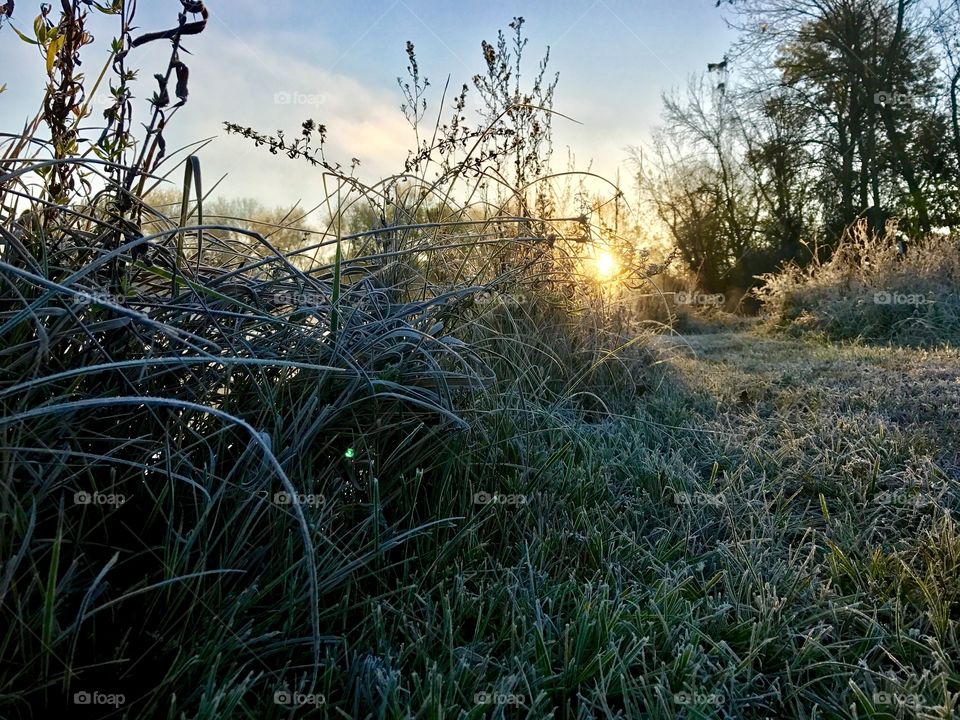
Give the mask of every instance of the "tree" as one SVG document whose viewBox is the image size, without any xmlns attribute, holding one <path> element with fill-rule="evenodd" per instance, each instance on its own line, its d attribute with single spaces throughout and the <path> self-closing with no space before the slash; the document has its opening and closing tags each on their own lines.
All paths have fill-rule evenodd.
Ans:
<svg viewBox="0 0 960 720">
<path fill-rule="evenodd" d="M 801 260 L 805 241 L 815 234 L 812 212 L 815 184 L 815 160 L 807 145 L 809 123 L 803 108 L 792 102 L 788 94 L 778 88 L 766 98 L 761 98 L 754 112 L 745 111 L 742 117 L 742 135 L 746 150 L 745 162 L 762 203 L 760 231 L 764 239 L 762 245 L 769 255 L 768 265 Z M 760 272 L 770 271 L 769 266 Z"/>
<path fill-rule="evenodd" d="M 773 58 L 774 79 L 793 94 L 795 101 L 806 107 L 811 121 L 817 125 L 816 141 L 823 172 L 824 204 L 827 230 L 833 235 L 864 213 L 877 233 L 882 231 L 887 214 L 901 206 L 909 211 L 919 229 L 928 233 L 931 223 L 924 171 L 910 151 L 910 140 L 930 118 L 930 105 L 935 95 L 935 61 L 928 49 L 919 0 L 754 0 L 731 4 L 744 32 L 739 51 Z M 830 195 L 839 194 L 839 208 L 831 210 Z"/>
</svg>

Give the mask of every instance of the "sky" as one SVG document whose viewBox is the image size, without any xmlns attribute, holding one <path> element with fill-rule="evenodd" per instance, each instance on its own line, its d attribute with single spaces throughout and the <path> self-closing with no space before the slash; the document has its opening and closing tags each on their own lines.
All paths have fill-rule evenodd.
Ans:
<svg viewBox="0 0 960 720">
<path fill-rule="evenodd" d="M 207 0 L 211 16 L 206 32 L 183 43 L 192 54 L 183 58 L 191 68 L 189 101 L 174 119 L 166 135 L 170 150 L 201 138 L 216 138 L 200 154 L 206 186 L 226 175 L 216 194 L 234 197 L 255 197 L 268 206 L 318 203 L 323 191 L 319 171 L 301 162 L 272 156 L 248 141 L 224 134 L 222 122 L 229 121 L 270 133 L 282 128 L 295 137 L 303 120 L 311 117 L 328 127 L 327 158 L 348 165 L 354 156 L 362 162 L 358 172 L 367 183 L 400 171 L 414 136 L 402 113 L 397 77 L 406 73 L 405 41 L 414 42 L 422 75 L 431 79 L 427 116 L 435 119 L 445 81 L 455 90 L 484 68 L 480 41 L 493 41 L 515 16 L 524 16 L 528 42 L 529 75 L 549 45 L 552 70 L 561 73 L 553 108 L 579 122 L 554 119 L 554 145 L 561 165 L 572 152 L 578 166 L 614 179 L 619 168 L 627 169 L 627 147 L 648 143 L 652 129 L 661 122 L 661 92 L 684 86 L 690 75 L 721 59 L 734 39 L 713 0 L 624 0 L 484 1 L 397 0 L 303 1 Z M 44 70 L 39 54 L 5 27 L 0 30 L 0 83 L 8 86 L 0 96 L 0 131 L 17 132 L 39 107 Z M 132 51 L 130 63 L 142 69 L 135 90 L 141 120 L 147 117 L 146 99 L 155 91 L 152 75 L 165 69 L 170 44 L 157 41 Z M 175 0 L 139 0 L 139 27 L 145 32 L 173 27 L 181 4 Z M 85 57 L 84 71 L 95 77 L 104 61 L 113 29 L 108 18 L 93 17 L 90 28 L 98 41 Z M 16 4 L 15 26 L 28 32 L 38 4 L 22 0 Z M 452 111 L 443 107 L 444 122 Z"/>
</svg>

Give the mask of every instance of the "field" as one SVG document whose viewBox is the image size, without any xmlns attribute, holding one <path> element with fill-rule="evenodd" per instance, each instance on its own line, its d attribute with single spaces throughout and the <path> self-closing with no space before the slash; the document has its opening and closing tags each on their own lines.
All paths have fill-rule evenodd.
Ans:
<svg viewBox="0 0 960 720">
<path fill-rule="evenodd" d="M 225 120 L 223 134 L 318 174 L 323 192 L 311 205 L 269 208 L 258 199 L 217 196 L 204 173 L 205 140 L 175 149 L 165 136 L 177 114 L 190 112 L 191 80 L 203 72 L 181 43 L 201 41 L 211 15 L 205 3 L 180 0 L 176 27 L 140 29 L 132 2 L 43 7 L 32 28 L 0 3 L 0 31 L 39 50 L 43 103 L 33 119 L 0 135 L 0 718 L 548 718 L 949 719 L 960 716 L 960 258 L 953 172 L 960 163 L 960 127 L 951 139 L 947 97 L 913 32 L 912 3 L 865 0 L 839 4 L 886 41 L 917 97 L 908 110 L 879 101 L 860 78 L 822 81 L 836 67 L 802 44 L 842 26 L 835 13 L 811 21 L 801 0 L 730 4 L 753 20 L 758 7 L 803 21 L 774 48 L 780 96 L 735 95 L 726 56 L 691 85 L 688 103 L 664 96 L 667 128 L 654 136 L 652 158 L 633 167 L 635 188 L 551 160 L 554 92 L 548 52 L 533 73 L 520 61 L 528 41 L 519 16 L 483 48 L 482 72 L 456 94 L 448 83 L 434 124 L 414 44 L 407 41 L 400 111 L 414 138 L 405 163 L 394 175 L 366 179 L 359 160 L 334 160 L 328 126 L 308 118 L 287 136 Z M 804 82 L 857 92 L 857 146 L 838 159 L 823 153 L 830 127 L 790 94 Z M 93 11 L 116 23 L 118 38 L 94 56 Z M 165 51 L 157 75 L 133 70 L 144 46 Z"/>
</svg>

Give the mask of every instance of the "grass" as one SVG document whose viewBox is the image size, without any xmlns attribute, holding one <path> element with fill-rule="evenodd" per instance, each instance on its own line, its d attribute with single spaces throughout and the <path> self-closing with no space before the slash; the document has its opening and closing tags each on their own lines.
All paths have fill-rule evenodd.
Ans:
<svg viewBox="0 0 960 720">
<path fill-rule="evenodd" d="M 254 313 L 295 271 L 275 257 L 287 275 L 250 278 L 243 303 L 191 291 L 163 303 L 162 323 L 136 315 L 134 326 L 154 340 L 136 354 L 128 342 L 106 345 L 111 305 L 75 307 L 63 283 L 11 328 L 22 338 L 6 350 L 28 367 L 85 357 L 81 367 L 56 366 L 3 388 L 5 582 L 2 608 L 11 631 L 5 639 L 4 713 L 15 718 L 38 706 L 81 712 L 73 693 L 124 694 L 123 710 L 168 717 L 282 717 L 288 712 L 278 699 L 325 717 L 950 717 L 958 684 L 956 619 L 960 546 L 951 512 L 957 508 L 957 354 L 771 337 L 737 327 L 674 341 L 647 339 L 601 315 L 572 314 L 541 297 L 522 307 L 492 303 L 445 317 L 455 335 L 426 335 L 401 318 L 370 315 L 366 294 L 344 287 L 337 340 L 285 307 Z M 49 346 L 78 349 L 45 355 L 26 329 L 44 313 L 58 321 Z M 120 506 L 75 503 L 80 490 L 125 496 Z M 275 499 L 286 478 L 301 498 L 300 511 Z M 214 357 L 192 337 L 231 348 Z M 36 276 L 4 267 L 26 289 Z M 414 303 L 411 316 L 443 312 Z M 319 295 L 333 289 L 314 279 Z"/>
<path fill-rule="evenodd" d="M 3 435 L 0 555 L 7 559 L 1 606 L 8 634 L 0 700 L 11 717 L 36 708 L 95 716 L 109 706 L 147 716 L 281 716 L 292 703 L 323 701 L 322 713 L 381 714 L 409 713 L 413 703 L 444 708 L 465 692 L 445 693 L 461 670 L 443 680 L 443 696 L 414 697 L 398 678 L 395 663 L 420 662 L 393 643 L 424 619 L 405 614 L 431 600 L 431 584 L 469 556 L 479 560 L 491 540 L 524 537 L 529 521 L 497 520 L 503 495 L 511 506 L 543 492 L 549 506 L 584 474 L 582 460 L 593 456 L 575 422 L 617 409 L 606 388 L 642 386 L 642 343 L 608 320 L 601 297 L 581 311 L 549 285 L 524 287 L 522 308 L 471 300 L 484 287 L 513 290 L 529 274 L 505 274 L 477 285 L 490 261 L 482 242 L 459 242 L 460 223 L 407 225 L 420 238 L 408 254 L 428 255 L 427 265 L 389 266 L 380 255 L 343 254 L 341 232 L 323 243 L 337 247 L 332 265 L 295 263 L 312 249 L 283 254 L 257 232 L 192 222 L 188 204 L 177 223 L 145 205 L 149 230 L 111 250 L 96 239 L 113 228 L 95 206 L 58 206 L 35 197 L 37 223 L 13 221 L 8 224 L 0 352 L 6 357 L 0 390 Z M 490 244 L 525 245 L 495 233 L 514 221 L 496 216 L 466 225 Z M 417 645 L 453 656 L 454 632 L 433 629 Z M 568 260 L 527 251 L 528 265 L 542 272 Z M 494 596 L 479 603 L 476 640 L 485 634 Z M 434 257 L 450 245 L 455 253 L 439 270 Z M 489 683 L 488 667 L 467 675 Z M 385 272 L 403 279 L 384 286 Z M 207 253 L 217 253 L 218 265 L 204 262 Z M 556 434 L 545 443 L 543 422 Z M 522 642 L 501 636 L 493 644 Z"/>
<path fill-rule="evenodd" d="M 771 337 L 739 320 L 680 340 L 657 336 L 584 280 L 572 297 L 563 286 L 533 281 L 565 258 L 532 255 L 529 272 L 492 277 L 482 247 L 459 241 L 461 232 L 496 240 L 503 221 L 412 225 L 424 260 L 386 268 L 380 256 L 345 252 L 337 234 L 333 263 L 302 265 L 256 232 L 173 222 L 154 209 L 149 234 L 116 249 L 78 247 L 102 222 L 74 210 L 54 214 L 53 232 L 72 241 L 50 242 L 19 223 L 5 234 L 12 252 L 3 269 L 0 554 L 5 560 L 0 605 L 6 627 L 0 695 L 6 717 L 26 717 L 34 707 L 96 717 L 109 710 L 146 717 L 282 717 L 294 706 L 322 717 L 951 717 L 958 681 L 956 619 L 960 548 L 953 516 L 957 502 L 957 352 Z M 112 261 L 128 261 L 121 294 L 107 284 Z M 149 241 L 153 253 L 134 262 L 131 249 Z M 221 262 L 206 266 L 198 237 Z M 478 304 L 475 292 L 488 286 L 496 293 Z"/>
<path fill-rule="evenodd" d="M 956 526 L 960 396 L 951 285 L 955 263 L 941 244 L 921 244 L 899 262 L 854 237 L 848 248 L 880 259 L 875 266 L 854 265 L 846 249 L 825 265 L 770 278 L 762 296 L 775 317 L 820 330 L 784 337 L 712 306 L 700 312 L 666 296 L 690 289 L 657 269 L 663 288 L 649 288 L 646 268 L 629 267 L 636 308 L 583 272 L 584 248 L 601 231 L 581 215 L 536 217 L 530 207 L 569 204 L 548 187 L 531 203 L 511 202 L 523 189 L 480 187 L 519 154 L 500 107 L 490 128 L 453 128 L 413 154 L 404 173 L 370 187 L 322 158 L 323 127 L 308 121 L 294 143 L 232 125 L 233 131 L 318 167 L 329 193 L 313 218 L 297 211 L 270 223 L 215 224 L 196 159 L 189 157 L 180 194 L 126 193 L 162 168 L 29 153 L 32 137 L 8 137 L 0 170 L 3 254 L 0 275 L 0 715 L 6 717 L 329 718 L 951 718 L 960 692 L 957 601 L 960 596 L 960 538 Z M 857 294 L 918 289 L 940 294 L 933 311 L 914 307 L 887 332 Z M 653 333 L 659 318 L 687 331 L 687 337 Z M 76 197 L 51 196 L 38 169 Z M 413 99 L 423 83 L 412 63 Z M 310 247 L 291 245 L 304 232 Z"/>
<path fill-rule="evenodd" d="M 956 237 L 933 235 L 911 244 L 901 257 L 892 235 L 878 237 L 871 234 L 865 221 L 859 221 L 848 229 L 835 252 L 823 263 L 815 262 L 804 268 L 794 265 L 768 277 L 757 293 L 775 323 L 783 329 L 797 333 L 821 332 L 834 339 L 862 338 L 868 341 L 928 347 L 946 344 L 956 346 L 960 340 L 960 296 L 957 291 L 960 274 Z"/>
</svg>

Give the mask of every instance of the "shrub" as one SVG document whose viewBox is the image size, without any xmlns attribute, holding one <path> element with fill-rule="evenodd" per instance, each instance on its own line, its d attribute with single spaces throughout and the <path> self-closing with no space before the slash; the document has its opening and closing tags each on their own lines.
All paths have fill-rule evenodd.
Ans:
<svg viewBox="0 0 960 720">
<path fill-rule="evenodd" d="M 869 232 L 865 221 L 860 221 L 849 228 L 829 260 L 802 268 L 792 263 L 780 272 L 763 276 L 763 284 L 756 292 L 769 316 L 781 327 L 794 331 L 818 331 L 837 339 L 861 338 L 868 341 L 925 346 L 946 344 L 955 345 L 960 341 L 960 251 L 956 237 L 934 234 L 909 245 L 903 255 L 890 234 L 878 238 Z"/>
</svg>

